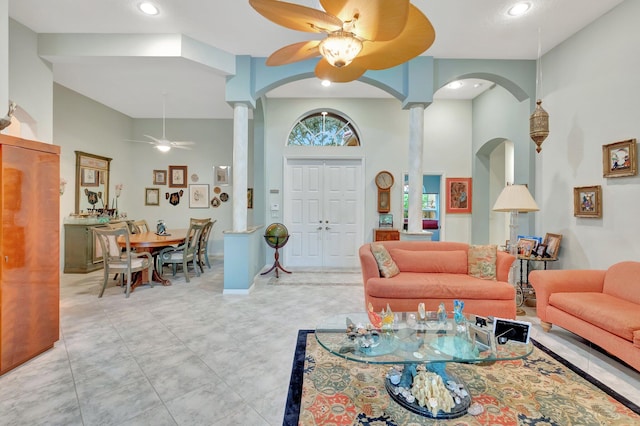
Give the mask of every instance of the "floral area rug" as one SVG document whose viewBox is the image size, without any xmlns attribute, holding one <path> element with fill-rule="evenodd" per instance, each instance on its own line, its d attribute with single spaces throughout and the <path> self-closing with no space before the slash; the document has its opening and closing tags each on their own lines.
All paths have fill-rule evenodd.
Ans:
<svg viewBox="0 0 640 426">
<path fill-rule="evenodd" d="M 640 425 L 640 407 L 634 404 L 573 366 L 566 366 L 566 362 L 536 342 L 533 354 L 522 360 L 498 362 L 487 366 L 450 363 L 447 368 L 465 382 L 472 396 L 472 401 L 482 404 L 484 412 L 477 416 L 467 415 L 452 420 L 434 420 L 413 414 L 401 407 L 388 396 L 383 383 L 389 366 L 358 363 L 335 356 L 319 346 L 312 331 L 300 330 L 283 425 L 326 426 L 360 425 L 365 426 L 414 426 L 428 424 L 463 426 L 482 425 L 537 425 L 541 426 L 600 425 Z"/>
</svg>

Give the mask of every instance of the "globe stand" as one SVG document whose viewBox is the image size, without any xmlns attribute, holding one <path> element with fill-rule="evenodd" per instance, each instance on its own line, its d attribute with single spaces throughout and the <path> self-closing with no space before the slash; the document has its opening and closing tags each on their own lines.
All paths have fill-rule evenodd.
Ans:
<svg viewBox="0 0 640 426">
<path fill-rule="evenodd" d="M 269 273 L 275 269 L 276 278 L 279 278 L 279 269 L 288 274 L 292 273 L 283 268 L 279 261 L 279 248 L 283 247 L 289 239 L 288 235 L 283 237 L 264 235 L 265 239 L 269 245 L 275 249 L 274 256 L 275 260 L 273 265 L 270 269 L 265 272 L 261 273 L 261 275 L 265 275 Z"/>
</svg>

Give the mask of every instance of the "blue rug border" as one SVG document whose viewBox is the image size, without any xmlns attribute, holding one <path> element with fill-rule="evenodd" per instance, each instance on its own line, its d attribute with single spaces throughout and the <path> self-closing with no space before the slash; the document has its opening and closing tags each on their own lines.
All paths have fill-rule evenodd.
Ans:
<svg viewBox="0 0 640 426">
<path fill-rule="evenodd" d="M 303 329 L 298 331 L 296 346 L 293 362 L 288 394 L 284 414 L 283 426 L 298 426 L 302 393 L 304 364 L 306 353 L 306 343 L 308 335 L 314 333 L 314 330 L 309 330 Z M 604 392 L 608 395 L 634 412 L 640 415 L 640 407 L 625 397 L 576 366 L 572 364 L 554 352 L 535 340 L 531 339 L 533 345 L 590 383 Z"/>
<path fill-rule="evenodd" d="M 298 426 L 303 385 L 303 375 L 306 352 L 306 344 L 308 334 L 314 333 L 314 330 L 308 330 L 304 329 L 298 331 L 297 339 L 292 368 L 283 422 L 283 426 Z"/>
</svg>

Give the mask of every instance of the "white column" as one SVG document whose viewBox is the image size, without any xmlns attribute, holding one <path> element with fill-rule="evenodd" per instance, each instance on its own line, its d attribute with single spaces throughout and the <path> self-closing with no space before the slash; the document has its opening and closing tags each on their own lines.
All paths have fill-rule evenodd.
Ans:
<svg viewBox="0 0 640 426">
<path fill-rule="evenodd" d="M 423 180 L 422 166 L 423 152 L 424 126 L 424 105 L 413 105 L 410 110 L 409 156 L 409 194 L 408 217 L 408 232 L 422 232 L 422 202 Z"/>
<path fill-rule="evenodd" d="M 233 177 L 233 199 L 233 223 L 232 230 L 235 232 L 242 232 L 247 230 L 247 191 L 248 169 L 248 108 L 246 104 L 236 103 L 234 107 L 233 157 L 232 171 Z"/>
</svg>

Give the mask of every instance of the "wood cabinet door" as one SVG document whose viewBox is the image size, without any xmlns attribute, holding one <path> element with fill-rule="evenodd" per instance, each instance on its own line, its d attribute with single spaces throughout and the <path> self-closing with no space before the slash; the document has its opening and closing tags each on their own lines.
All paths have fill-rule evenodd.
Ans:
<svg viewBox="0 0 640 426">
<path fill-rule="evenodd" d="M 1 250 L 0 263 L 0 373 L 8 370 L 53 346 L 59 335 L 59 154 L 9 145 L 0 145 L 0 189 L 1 225 L 0 246 Z"/>
</svg>

